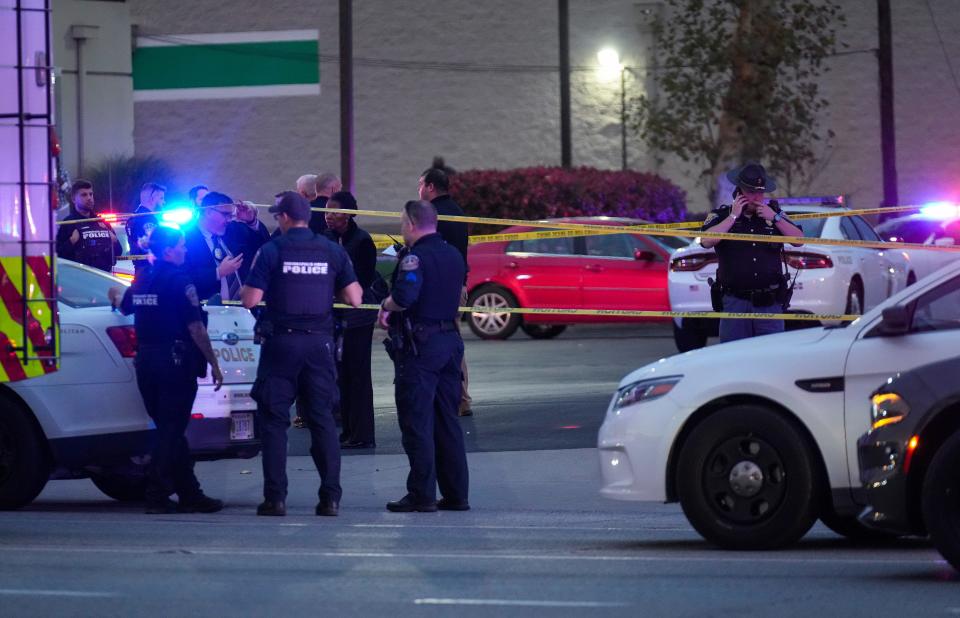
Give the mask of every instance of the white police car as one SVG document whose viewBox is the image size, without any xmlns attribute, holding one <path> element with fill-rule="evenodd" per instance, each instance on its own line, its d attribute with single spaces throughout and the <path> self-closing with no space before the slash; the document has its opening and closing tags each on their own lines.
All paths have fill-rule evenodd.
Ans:
<svg viewBox="0 0 960 618">
<path fill-rule="evenodd" d="M 681 503 L 684 512 L 699 534 L 719 546 L 737 549 L 762 549 L 787 545 L 803 536 L 818 517 L 838 533 L 855 538 L 872 534 L 856 522 L 862 488 L 858 474 L 857 439 L 870 428 L 870 394 L 889 377 L 921 365 L 956 356 L 960 343 L 960 265 L 958 261 L 916 283 L 844 327 L 818 327 L 722 344 L 669 357 L 644 366 L 623 378 L 609 405 L 598 439 L 605 497 L 624 500 Z"/>
<path fill-rule="evenodd" d="M 934 203 L 921 207 L 921 212 L 890 219 L 877 226 L 876 231 L 885 241 L 923 244 L 932 247 L 929 251 L 911 251 L 911 262 L 918 278 L 922 278 L 958 258 L 956 253 L 936 249 L 939 247 L 950 247 L 960 244 L 960 207 L 950 203 Z"/>
<path fill-rule="evenodd" d="M 145 459 L 154 427 L 145 410 L 136 383 L 133 361 L 136 343 L 132 317 L 112 311 L 107 291 L 122 282 L 100 271 L 73 262 L 57 260 L 60 325 L 60 370 L 46 376 L 0 385 L 0 508 L 17 508 L 31 502 L 50 478 L 90 478 L 104 493 L 119 500 L 135 500 L 143 497 Z M 201 382 L 187 434 L 192 453 L 200 459 L 254 457 L 260 449 L 250 391 L 256 372 L 259 348 L 253 344 L 253 316 L 240 307 L 208 307 L 210 337 L 224 375 L 224 386 L 215 392 L 209 378 Z"/>
<path fill-rule="evenodd" d="M 861 314 L 920 278 L 913 265 L 911 254 L 905 250 L 881 250 L 864 248 L 820 245 L 787 246 L 785 250 L 786 264 L 791 277 L 795 277 L 795 287 L 789 311 L 793 313 L 822 314 Z M 712 311 L 709 292 L 708 279 L 716 279 L 717 257 L 714 250 L 704 248 L 696 242 L 673 253 L 668 276 L 668 292 L 672 311 L 693 312 Z M 871 225 L 861 217 L 857 215 L 804 220 L 800 222 L 806 238 L 882 241 Z M 674 319 L 674 336 L 679 351 L 686 351 L 705 346 L 708 337 L 717 335 L 717 319 Z M 791 198 L 780 203 L 786 214 L 815 213 L 834 213 L 843 209 L 838 205 L 822 205 L 823 198 Z M 800 327 L 816 323 L 801 322 Z"/>
</svg>

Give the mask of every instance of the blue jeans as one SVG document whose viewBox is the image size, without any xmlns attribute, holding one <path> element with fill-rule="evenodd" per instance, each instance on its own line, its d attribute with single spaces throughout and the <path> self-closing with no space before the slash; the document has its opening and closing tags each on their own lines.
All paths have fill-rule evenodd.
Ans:
<svg viewBox="0 0 960 618">
<path fill-rule="evenodd" d="M 784 321 L 776 319 L 720 319 L 719 332 L 721 342 L 726 342 L 763 335 L 784 332 Z M 726 293 L 723 298 L 723 307 L 725 312 L 741 313 L 774 314 L 783 312 L 781 305 L 777 303 L 764 307 L 757 307 L 749 300 L 741 299 Z"/>
</svg>

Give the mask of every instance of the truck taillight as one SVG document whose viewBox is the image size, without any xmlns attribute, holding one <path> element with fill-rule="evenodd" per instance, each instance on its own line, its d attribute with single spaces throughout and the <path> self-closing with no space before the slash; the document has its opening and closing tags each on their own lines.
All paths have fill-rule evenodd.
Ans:
<svg viewBox="0 0 960 618">
<path fill-rule="evenodd" d="M 788 252 L 785 255 L 785 260 L 788 266 L 795 269 L 816 269 L 833 268 L 833 263 L 829 256 L 808 253 Z"/>
<path fill-rule="evenodd" d="M 134 326 L 115 326 L 107 328 L 107 334 L 118 350 L 123 358 L 133 358 L 136 354 L 137 345 L 136 332 Z"/>
<path fill-rule="evenodd" d="M 718 259 L 716 254 L 711 253 L 709 254 L 698 254 L 674 258 L 671 263 L 670 269 L 675 272 L 687 272 L 696 271 L 701 269 L 709 264 L 717 263 Z"/>
</svg>

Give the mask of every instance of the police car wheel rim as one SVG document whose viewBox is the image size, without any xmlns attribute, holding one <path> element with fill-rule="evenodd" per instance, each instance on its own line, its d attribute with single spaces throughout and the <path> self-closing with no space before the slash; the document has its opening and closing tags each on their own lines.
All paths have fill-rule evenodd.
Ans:
<svg viewBox="0 0 960 618">
<path fill-rule="evenodd" d="M 495 334 L 504 330 L 511 317 L 511 313 L 494 312 L 496 313 L 472 313 L 471 318 L 478 329 L 487 334 Z M 501 295 L 494 292 L 488 292 L 478 296 L 472 304 L 473 306 L 493 309 L 508 308 L 512 305 Z"/>
<path fill-rule="evenodd" d="M 775 513 L 786 497 L 786 473 L 780 454 L 767 442 L 755 436 L 745 435 L 731 438 L 716 445 L 706 456 L 703 474 L 703 490 L 709 504 L 717 515 L 730 522 L 743 525 L 757 524 L 767 519 Z"/>
</svg>

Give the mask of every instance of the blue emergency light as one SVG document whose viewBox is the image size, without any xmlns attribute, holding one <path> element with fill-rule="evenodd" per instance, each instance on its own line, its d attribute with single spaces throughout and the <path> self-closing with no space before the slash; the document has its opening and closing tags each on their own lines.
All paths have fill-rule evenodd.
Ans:
<svg viewBox="0 0 960 618">
<path fill-rule="evenodd" d="M 179 228 L 192 222 L 197 216 L 194 207 L 183 205 L 174 205 L 164 209 L 161 213 L 161 225 L 165 225 L 171 227 Z"/>
<path fill-rule="evenodd" d="M 936 219 L 952 219 L 960 217 L 960 208 L 956 203 L 945 201 L 931 202 L 921 207 L 921 212 L 924 216 Z"/>
</svg>

